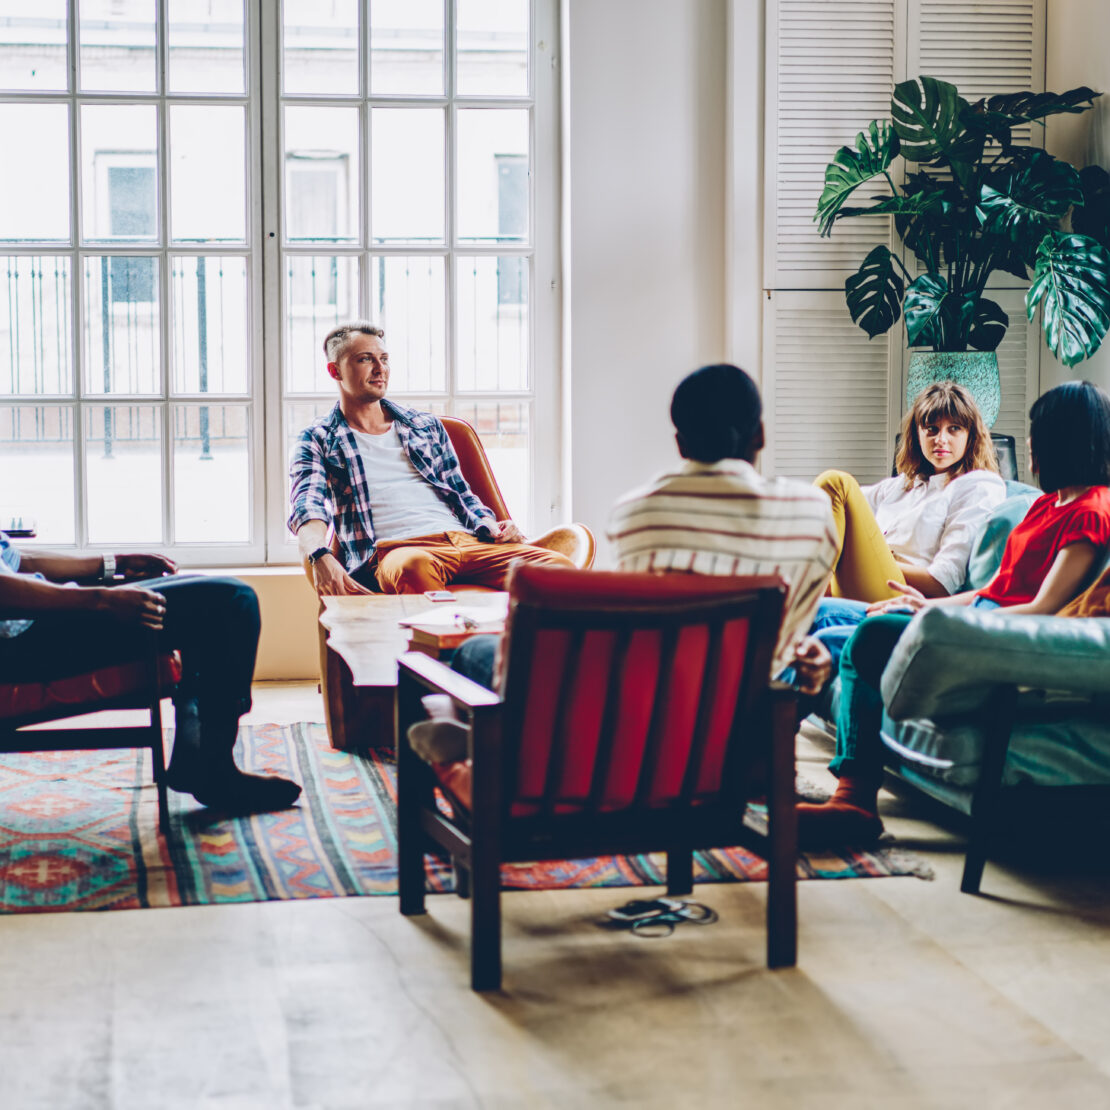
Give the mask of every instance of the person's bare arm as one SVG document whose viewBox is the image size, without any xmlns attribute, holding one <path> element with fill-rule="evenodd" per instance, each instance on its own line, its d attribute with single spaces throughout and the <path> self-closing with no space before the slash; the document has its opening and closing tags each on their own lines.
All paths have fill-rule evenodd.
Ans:
<svg viewBox="0 0 1110 1110">
<path fill-rule="evenodd" d="M 59 585 L 21 573 L 14 575 L 0 574 L 0 613 L 6 618 L 33 618 L 47 614 L 70 613 L 101 613 L 124 623 L 136 623 L 155 630 L 162 629 L 165 610 L 165 600 L 160 594 L 139 587 L 123 586 L 114 588 Z"/>
<path fill-rule="evenodd" d="M 316 561 L 312 567 L 314 585 L 319 596 L 356 595 L 373 593 L 349 576 L 344 567 L 334 555 L 329 553 Z M 304 561 L 319 548 L 329 546 L 329 526 L 325 521 L 313 519 L 305 522 L 296 533 L 299 553 Z"/>
<path fill-rule="evenodd" d="M 1081 541 L 1069 545 L 1058 552 L 1034 599 L 1030 602 L 1005 608 L 1005 614 L 1055 614 L 1077 596 L 1089 575 L 1098 551 L 1093 544 Z"/>
<path fill-rule="evenodd" d="M 917 590 L 926 598 L 940 598 L 949 596 L 948 592 L 941 583 L 925 570 L 925 569 L 895 560 L 899 567 L 907 584 Z"/>
<path fill-rule="evenodd" d="M 20 574 L 41 574 L 51 582 L 100 583 L 103 571 L 103 559 L 99 556 L 76 556 L 62 553 L 39 550 L 29 550 L 20 548 Z M 131 553 L 116 555 L 116 573 L 128 581 L 159 577 L 177 572 L 177 564 L 163 555 Z"/>
</svg>

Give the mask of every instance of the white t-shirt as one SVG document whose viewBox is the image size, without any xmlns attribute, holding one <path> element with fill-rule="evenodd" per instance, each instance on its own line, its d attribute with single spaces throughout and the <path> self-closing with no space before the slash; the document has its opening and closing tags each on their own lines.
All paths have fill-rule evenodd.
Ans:
<svg viewBox="0 0 1110 1110">
<path fill-rule="evenodd" d="M 375 435 L 351 429 L 358 446 L 367 480 L 376 543 L 453 531 L 469 532 L 440 497 L 437 491 L 417 472 L 402 445 L 394 422 L 386 433 Z"/>
<path fill-rule="evenodd" d="M 1007 496 L 1005 482 L 994 472 L 974 469 L 949 481 L 943 473 L 920 479 L 907 491 L 903 476 L 896 476 L 862 489 L 889 547 L 898 560 L 925 570 L 951 594 L 959 590 L 965 579 L 973 542 L 986 517 Z"/>
</svg>

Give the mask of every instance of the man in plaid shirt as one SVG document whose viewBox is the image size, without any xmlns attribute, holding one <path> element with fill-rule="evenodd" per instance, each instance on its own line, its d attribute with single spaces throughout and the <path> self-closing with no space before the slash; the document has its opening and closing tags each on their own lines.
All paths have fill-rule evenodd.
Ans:
<svg viewBox="0 0 1110 1110">
<path fill-rule="evenodd" d="M 384 400 L 389 380 L 389 358 L 382 329 L 362 320 L 333 328 L 324 341 L 328 373 L 339 385 L 340 400 L 329 415 L 303 431 L 292 456 L 290 530 L 296 534 L 301 554 L 312 563 L 315 586 L 320 595 L 424 592 L 460 582 L 501 588 L 510 563 L 516 560 L 571 565 L 565 556 L 528 545 L 514 521 L 502 521 L 473 494 L 460 471 L 458 460 L 439 418 Z M 328 532 L 333 525 L 340 555 L 332 553 Z"/>
</svg>

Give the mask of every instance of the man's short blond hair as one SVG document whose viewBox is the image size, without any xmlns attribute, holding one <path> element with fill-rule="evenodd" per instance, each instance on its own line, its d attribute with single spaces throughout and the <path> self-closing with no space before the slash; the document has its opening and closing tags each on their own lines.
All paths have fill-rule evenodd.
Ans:
<svg viewBox="0 0 1110 1110">
<path fill-rule="evenodd" d="M 325 337 L 323 348 L 329 363 L 338 362 L 344 353 L 353 335 L 360 334 L 384 339 L 384 330 L 371 322 L 363 320 L 356 320 L 336 326 Z"/>
</svg>

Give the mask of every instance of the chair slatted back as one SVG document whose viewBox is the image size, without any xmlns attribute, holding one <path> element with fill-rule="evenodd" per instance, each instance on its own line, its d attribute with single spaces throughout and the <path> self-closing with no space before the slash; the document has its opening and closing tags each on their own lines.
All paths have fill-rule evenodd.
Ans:
<svg viewBox="0 0 1110 1110">
<path fill-rule="evenodd" d="M 511 578 L 504 689 L 506 804 L 514 816 L 600 813 L 644 807 L 685 806 L 719 801 L 740 805 L 745 794 L 744 724 L 768 678 L 786 590 L 779 578 L 609 573 L 519 566 Z"/>
</svg>

